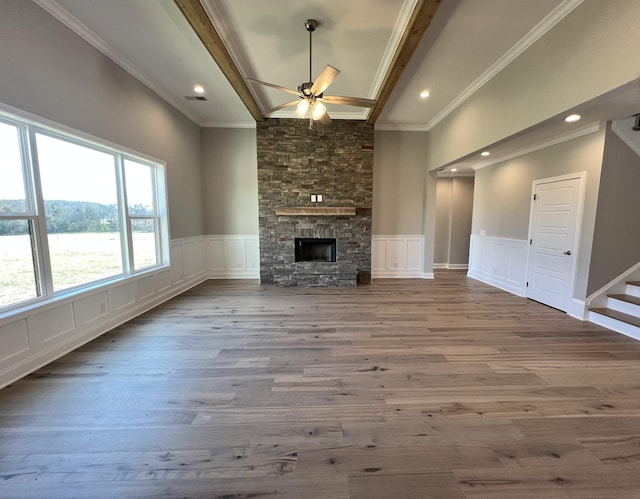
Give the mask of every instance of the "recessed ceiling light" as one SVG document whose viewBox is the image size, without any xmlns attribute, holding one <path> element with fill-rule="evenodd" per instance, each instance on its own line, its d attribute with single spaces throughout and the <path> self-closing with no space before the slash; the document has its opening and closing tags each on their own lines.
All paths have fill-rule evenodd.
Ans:
<svg viewBox="0 0 640 499">
<path fill-rule="evenodd" d="M 452 172 L 456 172 L 459 170 L 456 168 L 451 168 L 450 172 L 451 171 Z"/>
<path fill-rule="evenodd" d="M 419 95 L 420 97 L 420 98 L 424 99 L 430 96 L 430 92 L 429 91 L 425 89 L 426 90 L 421 91 Z"/>
<path fill-rule="evenodd" d="M 200 85 L 195 85 L 193 89 L 194 92 L 198 94 L 203 94 L 205 91 L 204 87 Z"/>
<path fill-rule="evenodd" d="M 581 116 L 577 114 L 571 114 L 565 118 L 565 121 L 571 123 L 571 122 L 575 122 L 581 119 Z"/>
<path fill-rule="evenodd" d="M 481 156 L 485 157 L 490 155 L 490 152 L 488 151 L 483 151 L 481 154 Z"/>
</svg>

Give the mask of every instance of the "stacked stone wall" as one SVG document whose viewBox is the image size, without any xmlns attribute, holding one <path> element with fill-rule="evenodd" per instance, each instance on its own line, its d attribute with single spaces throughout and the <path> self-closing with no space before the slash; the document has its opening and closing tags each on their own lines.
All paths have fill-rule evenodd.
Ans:
<svg viewBox="0 0 640 499">
<path fill-rule="evenodd" d="M 371 222 L 373 187 L 373 162 L 374 128 L 363 121 L 336 120 L 325 126 L 316 123 L 310 130 L 308 121 L 297 119 L 269 119 L 257 124 L 258 190 L 259 196 L 260 275 L 262 283 L 272 283 L 287 286 L 355 286 L 357 282 L 368 283 L 371 279 Z M 295 262 L 295 237 L 336 238 L 336 262 Z M 276 216 L 276 208 L 287 207 L 356 207 L 356 216 Z M 323 203 L 311 203 L 312 194 L 323 196 Z"/>
</svg>

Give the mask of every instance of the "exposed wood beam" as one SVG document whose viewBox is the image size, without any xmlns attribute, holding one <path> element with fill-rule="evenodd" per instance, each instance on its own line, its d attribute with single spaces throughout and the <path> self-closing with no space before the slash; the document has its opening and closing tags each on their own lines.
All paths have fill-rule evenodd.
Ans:
<svg viewBox="0 0 640 499">
<path fill-rule="evenodd" d="M 418 0 L 395 54 L 391 64 L 376 98 L 376 105 L 372 108 L 366 123 L 374 124 L 380 115 L 399 79 L 409 62 L 441 3 L 441 0 Z"/>
<path fill-rule="evenodd" d="M 234 62 L 206 12 L 199 0 L 173 0 L 187 20 L 223 73 L 248 110 L 256 121 L 264 121 L 265 119 L 259 107 L 240 72 Z"/>
</svg>

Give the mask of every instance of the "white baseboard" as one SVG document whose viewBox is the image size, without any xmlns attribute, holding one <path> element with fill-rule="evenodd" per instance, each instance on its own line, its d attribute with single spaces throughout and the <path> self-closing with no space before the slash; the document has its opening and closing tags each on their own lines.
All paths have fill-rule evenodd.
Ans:
<svg viewBox="0 0 640 499">
<path fill-rule="evenodd" d="M 405 279 L 410 278 L 422 278 L 422 272 L 415 270 L 410 271 L 404 270 L 392 271 L 394 270 L 372 270 L 372 278 L 384 278 L 388 279 L 393 278 L 401 278 Z"/>
<path fill-rule="evenodd" d="M 422 279 L 434 279 L 435 277 L 433 272 L 424 272 L 422 275 Z"/>
<path fill-rule="evenodd" d="M 468 264 L 461 264 L 441 263 L 434 263 L 433 265 L 433 269 L 460 269 L 464 270 L 468 269 Z"/>
<path fill-rule="evenodd" d="M 588 314 L 589 313 L 585 301 L 573 298 L 570 302 L 568 306 L 567 314 L 575 318 L 583 321 L 587 320 Z"/>
<path fill-rule="evenodd" d="M 467 276 L 474 279 L 497 288 L 507 291 L 518 296 L 526 296 L 525 289 L 515 284 L 510 283 L 509 281 L 497 279 L 491 277 L 474 271 L 470 269 L 467 273 Z"/>
<path fill-rule="evenodd" d="M 237 270 L 230 269 L 226 270 L 218 270 L 210 271 L 206 274 L 208 279 L 237 279 L 241 280 L 246 279 L 260 279 L 260 272 L 253 270 Z"/>
</svg>

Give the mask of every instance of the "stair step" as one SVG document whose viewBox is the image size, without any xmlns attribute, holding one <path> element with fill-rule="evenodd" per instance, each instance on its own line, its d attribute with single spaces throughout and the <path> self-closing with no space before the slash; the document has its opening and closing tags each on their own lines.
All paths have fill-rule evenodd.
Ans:
<svg viewBox="0 0 640 499">
<path fill-rule="evenodd" d="M 634 286 L 636 286 L 640 287 L 640 281 L 626 281 L 626 284 Z"/>
<path fill-rule="evenodd" d="M 611 295 L 606 295 L 610 298 L 611 298 L 629 303 L 640 306 L 640 297 L 624 294 L 609 294 Z"/>
<path fill-rule="evenodd" d="M 591 308 L 588 310 L 617 320 L 640 328 L 640 318 L 635 316 L 623 313 L 612 309 L 606 308 Z"/>
</svg>

